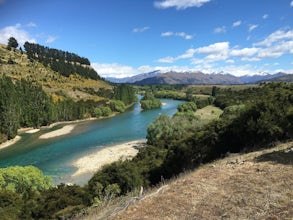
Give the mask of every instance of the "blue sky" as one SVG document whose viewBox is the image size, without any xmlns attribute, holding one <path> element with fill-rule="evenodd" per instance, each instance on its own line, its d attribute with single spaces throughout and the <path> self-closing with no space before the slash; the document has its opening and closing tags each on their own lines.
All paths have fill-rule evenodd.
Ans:
<svg viewBox="0 0 293 220">
<path fill-rule="evenodd" d="M 28 41 L 51 47 L 69 51 L 90 59 L 93 67 L 103 76 L 124 77 L 157 70 L 194 71 L 202 71 L 206 73 L 221 72 L 230 73 L 236 75 L 257 74 L 265 72 L 273 73 L 281 71 L 293 74 L 293 0 L 49 0 L 0 0 L 0 43 L 7 43 L 7 39 L 12 36 L 16 38 L 20 44 Z"/>
</svg>

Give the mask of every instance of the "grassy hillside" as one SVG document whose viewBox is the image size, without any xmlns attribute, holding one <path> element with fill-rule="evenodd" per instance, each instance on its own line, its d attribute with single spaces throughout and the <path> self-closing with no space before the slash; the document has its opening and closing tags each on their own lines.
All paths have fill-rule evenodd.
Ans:
<svg viewBox="0 0 293 220">
<path fill-rule="evenodd" d="M 130 195 L 118 200 L 113 200 L 111 204 L 101 210 L 92 210 L 89 215 L 77 218 L 89 220 L 92 219 L 290 219 L 293 215 L 293 175 L 292 171 L 293 161 L 293 141 L 278 145 L 271 149 L 263 150 L 247 154 L 232 154 L 226 158 L 205 165 L 190 173 L 181 174 L 179 178 L 174 179 L 155 188 L 139 197 L 139 193 Z"/>
<path fill-rule="evenodd" d="M 87 79 L 81 76 L 77 75 L 70 75 L 70 77 L 63 77 L 60 73 L 56 72 L 36 61 L 32 62 L 28 59 L 26 54 L 21 52 L 20 50 L 13 51 L 13 50 L 10 51 L 6 49 L 6 45 L 0 43 L 0 76 L 3 75 L 9 76 L 15 79 L 20 79 L 22 78 L 31 80 L 37 82 L 42 85 L 43 89 L 48 93 L 53 94 L 53 97 L 57 98 L 68 97 L 72 98 L 76 100 L 83 99 L 88 99 L 99 100 L 104 99 L 103 94 L 107 93 L 112 91 L 112 86 L 108 83 L 102 80 L 97 80 Z M 7 64 L 10 62 L 12 61 L 13 64 Z"/>
</svg>

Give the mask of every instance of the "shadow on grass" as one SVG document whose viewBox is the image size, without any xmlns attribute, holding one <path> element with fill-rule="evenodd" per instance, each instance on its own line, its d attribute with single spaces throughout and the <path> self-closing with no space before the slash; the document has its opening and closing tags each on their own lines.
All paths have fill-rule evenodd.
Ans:
<svg viewBox="0 0 293 220">
<path fill-rule="evenodd" d="M 288 165 L 293 165 L 293 146 L 284 150 L 276 151 L 270 153 L 264 154 L 255 158 L 255 161 L 258 162 L 266 162 L 271 161 L 271 162 L 283 164 Z"/>
</svg>

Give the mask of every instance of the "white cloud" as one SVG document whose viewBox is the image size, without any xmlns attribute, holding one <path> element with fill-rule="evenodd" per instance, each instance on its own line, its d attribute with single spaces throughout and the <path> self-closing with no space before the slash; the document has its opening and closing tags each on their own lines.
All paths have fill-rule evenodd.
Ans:
<svg viewBox="0 0 293 220">
<path fill-rule="evenodd" d="M 273 44 L 279 41 L 289 40 L 293 40 L 293 30 L 283 31 L 285 30 L 277 30 L 271 34 L 266 38 L 262 41 L 254 44 L 256 46 L 264 46 L 269 47 Z"/>
<path fill-rule="evenodd" d="M 176 36 L 181 37 L 187 40 L 193 39 L 193 36 L 188 34 L 184 32 L 175 32 L 167 31 L 169 32 L 165 32 L 161 33 L 161 36 L 164 37 Z"/>
<path fill-rule="evenodd" d="M 56 36 L 48 36 L 45 42 L 47 43 L 51 43 L 55 41 L 57 38 Z"/>
<path fill-rule="evenodd" d="M 264 20 L 268 18 L 270 16 L 268 14 L 264 14 L 262 17 Z"/>
<path fill-rule="evenodd" d="M 121 78 L 138 74 L 137 70 L 130 66 L 118 64 L 116 63 L 92 63 L 93 68 L 98 72 L 98 74 L 104 77 L 114 77 Z"/>
<path fill-rule="evenodd" d="M 0 43 L 7 44 L 8 40 L 10 37 L 14 37 L 18 42 L 21 45 L 23 45 L 26 41 L 34 43 L 36 43 L 36 39 L 32 38 L 29 33 L 23 29 L 21 24 L 17 24 L 13 26 L 8 26 L 2 29 L 0 29 Z"/>
<path fill-rule="evenodd" d="M 227 61 L 226 59 L 226 63 L 230 64 L 234 64 L 235 62 L 236 61 L 232 59 L 228 59 Z"/>
<path fill-rule="evenodd" d="M 176 57 L 166 56 L 168 57 L 161 58 L 157 60 L 156 61 L 156 62 L 165 63 L 173 63 L 178 60 L 185 59 L 187 59 L 192 58 L 195 52 L 195 49 L 191 49 L 193 48 L 186 50 L 185 53 L 180 55 Z"/>
<path fill-rule="evenodd" d="M 202 47 L 196 49 L 196 52 L 200 54 L 219 53 L 224 52 L 222 51 L 227 51 L 229 48 L 229 42 L 217 42 L 219 43 L 215 43 L 208 46 Z"/>
<path fill-rule="evenodd" d="M 251 32 L 257 28 L 259 26 L 256 24 L 250 24 L 248 28 L 248 31 Z"/>
<path fill-rule="evenodd" d="M 225 33 L 226 31 L 226 27 L 224 26 L 220 27 L 218 27 L 214 29 L 214 33 Z"/>
<path fill-rule="evenodd" d="M 290 4 L 291 7 L 293 7 L 293 0 L 292 0 Z"/>
<path fill-rule="evenodd" d="M 175 71 L 180 72 L 195 71 L 199 71 L 196 69 L 185 66 L 178 66 L 174 65 L 170 66 L 156 66 L 144 65 L 140 66 L 137 68 L 135 68 L 131 66 L 114 63 L 93 63 L 92 65 L 94 69 L 98 72 L 100 76 L 105 77 L 110 77 L 121 78 L 128 77 L 136 75 L 143 73 L 146 73 L 159 70 L 163 72 Z"/>
<path fill-rule="evenodd" d="M 234 49 L 230 51 L 230 55 L 232 56 L 241 57 L 247 57 L 252 56 L 258 52 L 259 50 L 259 48 L 251 47 L 253 48 Z"/>
<path fill-rule="evenodd" d="M 172 36 L 175 34 L 172 32 L 165 32 L 160 35 L 164 37 Z"/>
<path fill-rule="evenodd" d="M 233 27 L 237 27 L 241 25 L 242 23 L 242 21 L 240 20 L 236 21 L 232 24 Z"/>
<path fill-rule="evenodd" d="M 195 49 L 188 49 L 185 53 L 177 57 L 177 61 L 179 59 L 185 59 L 192 58 L 195 52 Z"/>
<path fill-rule="evenodd" d="M 219 42 L 203 47 L 202 47 L 195 49 L 195 52 L 198 54 L 208 54 L 208 55 L 201 59 L 195 58 L 192 63 L 194 64 L 199 63 L 207 63 L 214 62 L 222 60 L 225 60 L 229 58 L 229 42 Z"/>
<path fill-rule="evenodd" d="M 145 26 L 147 27 L 138 28 L 134 28 L 132 31 L 132 32 L 137 33 L 141 33 L 146 31 L 150 29 L 150 27 Z"/>
<path fill-rule="evenodd" d="M 178 10 L 182 10 L 191 7 L 200 7 L 206 3 L 210 2 L 212 0 L 164 0 L 162 1 L 156 1 L 154 4 L 155 7 L 164 9 L 174 7 Z"/>
</svg>

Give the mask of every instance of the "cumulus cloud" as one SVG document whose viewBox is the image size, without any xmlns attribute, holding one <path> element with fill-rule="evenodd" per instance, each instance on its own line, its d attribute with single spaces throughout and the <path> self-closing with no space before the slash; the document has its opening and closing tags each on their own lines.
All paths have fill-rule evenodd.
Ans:
<svg viewBox="0 0 293 220">
<path fill-rule="evenodd" d="M 236 21 L 232 24 L 233 27 L 237 27 L 241 25 L 242 23 L 242 21 L 240 20 Z"/>
<path fill-rule="evenodd" d="M 293 7 L 293 0 L 292 0 L 290 4 L 291 7 Z"/>
<path fill-rule="evenodd" d="M 262 41 L 254 44 L 256 46 L 264 46 L 269 47 L 273 44 L 277 42 L 282 41 L 293 40 L 293 30 L 287 30 L 289 31 L 281 30 L 277 30 L 271 34 Z"/>
<path fill-rule="evenodd" d="M 197 48 L 196 51 L 197 53 L 202 54 L 216 53 L 220 53 L 224 51 L 228 51 L 229 47 L 229 42 L 217 42 L 219 43 L 215 43 L 204 47 Z"/>
<path fill-rule="evenodd" d="M 168 57 L 161 58 L 157 60 L 156 61 L 156 62 L 165 63 L 173 63 L 178 60 L 187 59 L 192 58 L 195 52 L 195 49 L 191 49 L 193 48 L 189 49 L 182 54 L 176 57 L 166 56 Z"/>
<path fill-rule="evenodd" d="M 118 64 L 119 63 L 92 63 L 92 66 L 99 74 L 100 75 L 104 77 L 112 77 L 121 78 L 138 74 L 137 71 L 137 70 L 130 66 Z"/>
<path fill-rule="evenodd" d="M 211 1 L 212 0 L 164 0 L 162 1 L 156 1 L 154 4 L 155 7 L 163 9 L 174 7 L 178 10 L 183 10 L 192 7 L 200 7 L 205 4 Z"/>
<path fill-rule="evenodd" d="M 226 31 L 226 27 L 224 26 L 220 27 L 218 27 L 214 29 L 214 33 L 225 33 Z"/>
<path fill-rule="evenodd" d="M 161 36 L 164 37 L 176 36 L 181 37 L 187 40 L 193 39 L 193 36 L 188 34 L 184 32 L 174 32 L 176 33 L 169 31 L 167 32 L 165 32 L 161 33 Z"/>
<path fill-rule="evenodd" d="M 14 37 L 18 42 L 21 45 L 23 45 L 26 41 L 34 43 L 38 42 L 36 40 L 36 39 L 31 36 L 30 35 L 27 31 L 24 30 L 21 24 L 17 24 L 13 26 L 9 26 L 2 28 L 4 29 L 0 29 L 0 43 L 7 44 L 8 40 L 10 37 Z"/>
<path fill-rule="evenodd" d="M 138 28 L 134 28 L 132 31 L 132 32 L 137 33 L 141 33 L 146 31 L 150 29 L 150 27 L 144 26 L 146 27 Z"/>
<path fill-rule="evenodd" d="M 25 25 L 28 27 L 34 28 L 37 27 L 37 24 L 33 22 L 29 22 L 29 23 Z"/>
<path fill-rule="evenodd" d="M 251 32 L 257 28 L 259 26 L 256 24 L 250 24 L 248 27 L 248 31 Z"/>
<path fill-rule="evenodd" d="M 258 52 L 259 50 L 259 48 L 251 47 L 253 48 L 234 49 L 230 51 L 230 55 L 232 56 L 241 57 L 247 57 L 252 56 Z"/>
</svg>

